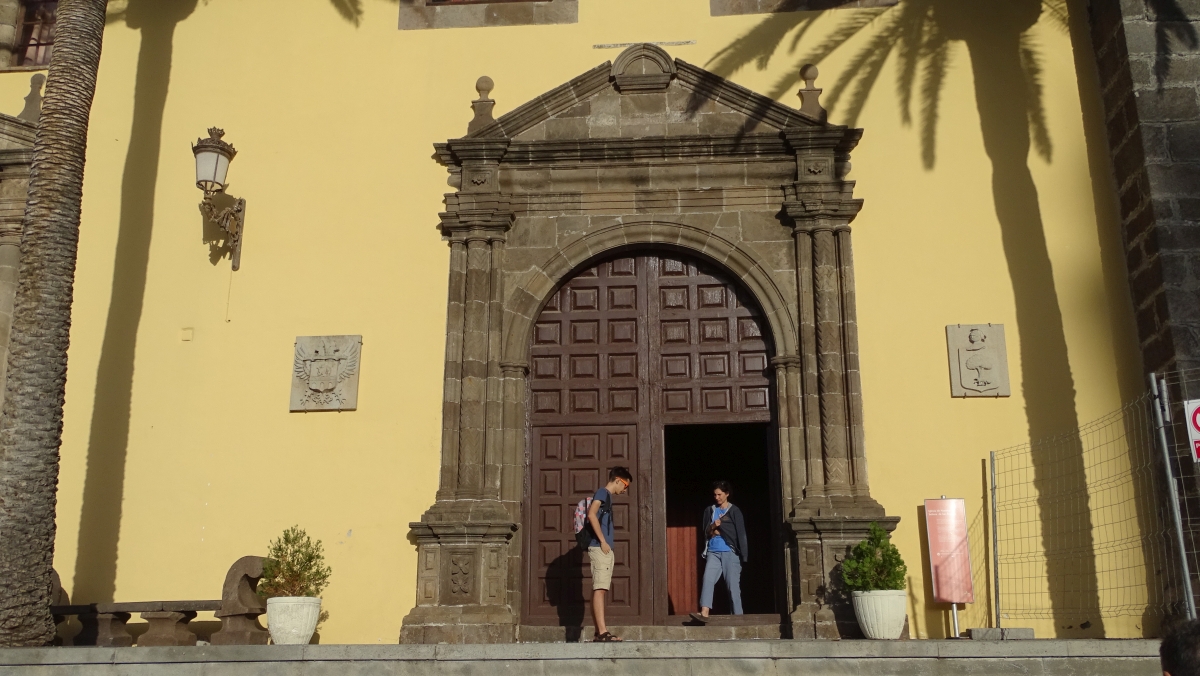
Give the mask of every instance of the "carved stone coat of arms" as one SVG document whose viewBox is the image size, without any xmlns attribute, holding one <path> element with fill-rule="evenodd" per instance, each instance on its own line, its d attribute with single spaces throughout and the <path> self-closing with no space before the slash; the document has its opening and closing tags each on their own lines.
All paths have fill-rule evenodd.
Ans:
<svg viewBox="0 0 1200 676">
<path fill-rule="evenodd" d="M 362 339 L 360 335 L 343 335 L 339 336 L 308 336 L 296 337 L 290 407 L 290 411 L 328 411 L 357 410 L 358 377 Z"/>
<path fill-rule="evenodd" d="M 951 393 L 953 397 L 1001 397 L 1010 396 L 1010 389 L 1006 349 L 1003 325 L 996 324 L 980 325 L 950 325 L 946 327 L 948 352 L 951 380 Z"/>
</svg>

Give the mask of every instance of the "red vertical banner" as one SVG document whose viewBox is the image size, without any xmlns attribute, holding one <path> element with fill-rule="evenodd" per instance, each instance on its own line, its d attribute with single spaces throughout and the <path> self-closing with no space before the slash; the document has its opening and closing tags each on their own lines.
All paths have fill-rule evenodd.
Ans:
<svg viewBox="0 0 1200 676">
<path fill-rule="evenodd" d="M 927 530 L 932 584 L 935 602 L 946 603 L 974 603 L 970 555 L 964 499 L 925 499 L 925 515 Z"/>
</svg>

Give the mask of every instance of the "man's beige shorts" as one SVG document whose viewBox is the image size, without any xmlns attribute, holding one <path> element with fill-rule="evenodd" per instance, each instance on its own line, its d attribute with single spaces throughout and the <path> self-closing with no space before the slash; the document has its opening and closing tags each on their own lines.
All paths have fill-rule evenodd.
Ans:
<svg viewBox="0 0 1200 676">
<path fill-rule="evenodd" d="M 608 554 L 604 553 L 600 547 L 588 547 L 588 553 L 591 571 L 593 590 L 610 590 L 611 582 L 615 560 L 615 556 L 611 548 Z"/>
</svg>

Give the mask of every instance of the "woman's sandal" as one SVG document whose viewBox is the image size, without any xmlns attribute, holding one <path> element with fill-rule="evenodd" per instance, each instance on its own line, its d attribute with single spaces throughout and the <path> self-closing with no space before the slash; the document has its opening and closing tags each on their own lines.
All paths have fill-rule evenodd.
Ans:
<svg viewBox="0 0 1200 676">
<path fill-rule="evenodd" d="M 609 632 L 605 632 L 602 634 L 594 634 L 593 642 L 622 642 L 622 639 L 614 635 Z"/>
</svg>

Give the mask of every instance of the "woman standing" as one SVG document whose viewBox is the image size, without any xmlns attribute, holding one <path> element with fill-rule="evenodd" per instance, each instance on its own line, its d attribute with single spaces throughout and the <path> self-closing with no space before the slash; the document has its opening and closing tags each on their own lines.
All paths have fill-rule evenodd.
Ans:
<svg viewBox="0 0 1200 676">
<path fill-rule="evenodd" d="M 714 504 L 705 509 L 701 522 L 701 538 L 706 541 L 704 556 L 706 563 L 703 578 L 700 603 L 702 607 L 700 613 L 690 613 L 691 618 L 702 623 L 707 622 L 713 602 L 714 587 L 723 575 L 732 598 L 733 614 L 739 615 L 743 614 L 740 590 L 740 577 L 742 564 L 748 561 L 748 547 L 743 514 L 737 506 L 729 502 L 731 487 L 728 481 L 721 480 L 713 483 Z"/>
</svg>

